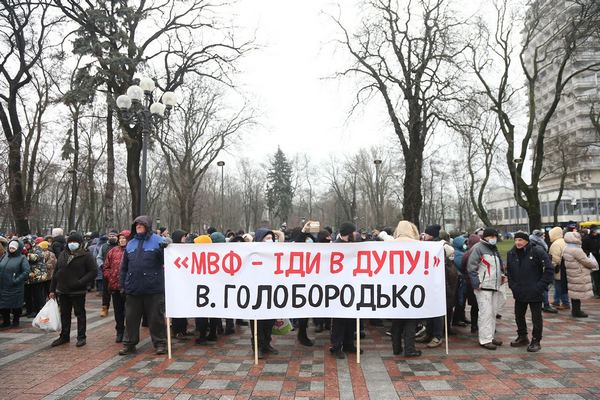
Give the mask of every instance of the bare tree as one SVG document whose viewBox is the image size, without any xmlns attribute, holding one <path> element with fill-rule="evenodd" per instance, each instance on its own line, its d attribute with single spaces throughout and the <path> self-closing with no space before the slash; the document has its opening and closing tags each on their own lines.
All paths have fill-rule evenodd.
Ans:
<svg viewBox="0 0 600 400">
<path fill-rule="evenodd" d="M 351 35 L 338 18 L 333 18 L 343 33 L 342 43 L 357 62 L 340 75 L 359 75 L 367 81 L 356 93 L 356 104 L 371 98 L 374 92 L 378 92 L 382 97 L 395 133 L 399 139 L 406 164 L 411 166 L 411 172 L 405 175 L 403 185 L 403 217 L 418 224 L 422 203 L 421 185 L 425 145 L 437 123 L 446 119 L 445 110 L 449 101 L 455 98 L 459 90 L 457 86 L 458 73 L 453 60 L 464 50 L 457 44 L 459 22 L 454 20 L 445 0 L 421 0 L 410 2 L 402 9 L 392 0 L 373 0 L 367 2 L 374 14 L 366 18 L 359 33 Z"/>
<path fill-rule="evenodd" d="M 541 216 L 539 186 L 544 165 L 547 127 L 555 113 L 567 85 L 575 77 L 583 72 L 600 70 L 600 62 L 596 60 L 576 59 L 577 55 L 589 46 L 591 40 L 597 40 L 600 18 L 600 2 L 593 0 L 567 0 L 563 8 L 552 8 L 551 2 L 530 1 L 525 17 L 512 10 L 522 8 L 509 0 L 499 0 L 496 4 L 496 24 L 491 30 L 482 22 L 476 35 L 480 40 L 479 45 L 473 46 L 470 63 L 485 93 L 489 98 L 503 136 L 507 144 L 506 162 L 516 193 L 517 203 L 527 211 L 531 229 L 541 228 Z M 520 141 L 517 135 L 521 110 L 516 103 L 522 91 L 526 99 L 526 122 L 523 126 L 524 135 Z M 525 76 L 525 87 L 513 86 L 515 69 L 513 65 L 515 57 L 518 61 L 518 71 Z M 518 163 L 514 159 L 525 160 L 530 150 L 531 156 L 530 183 L 525 182 L 524 162 Z M 539 95 L 542 79 L 553 88 L 547 100 L 542 103 Z M 521 46 L 516 46 L 515 34 L 522 34 Z M 522 29 L 517 25 L 521 21 L 524 25 Z"/>
</svg>

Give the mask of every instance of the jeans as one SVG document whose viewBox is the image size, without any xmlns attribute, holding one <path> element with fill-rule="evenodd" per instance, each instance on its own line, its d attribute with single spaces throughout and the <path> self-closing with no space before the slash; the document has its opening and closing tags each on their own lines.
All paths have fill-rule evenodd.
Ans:
<svg viewBox="0 0 600 400">
<path fill-rule="evenodd" d="M 569 298 L 568 296 L 568 292 L 564 290 L 561 280 L 555 280 L 554 283 L 554 304 L 557 305 L 561 304 L 569 306 L 570 304 Z"/>
<path fill-rule="evenodd" d="M 61 322 L 62 327 L 60 336 L 64 339 L 70 339 L 71 322 L 72 310 L 77 318 L 77 340 L 86 339 L 86 327 L 85 294 L 67 295 L 69 294 L 58 294 L 58 300 L 60 308 Z"/>
<path fill-rule="evenodd" d="M 533 326 L 532 333 L 532 339 L 539 342 L 542 338 L 543 325 L 542 308 L 542 302 L 523 302 L 515 301 L 515 319 L 517 326 L 517 332 L 518 336 L 527 336 L 528 332 L 525 315 L 528 307 L 530 307 Z"/>
</svg>

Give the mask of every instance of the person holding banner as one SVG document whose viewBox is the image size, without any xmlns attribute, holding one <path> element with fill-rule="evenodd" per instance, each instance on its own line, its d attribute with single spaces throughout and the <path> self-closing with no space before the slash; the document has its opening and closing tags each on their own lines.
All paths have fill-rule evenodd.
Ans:
<svg viewBox="0 0 600 400">
<path fill-rule="evenodd" d="M 483 237 L 481 241 L 473 247 L 470 253 L 468 261 L 468 268 L 469 274 L 477 301 L 479 309 L 478 316 L 478 329 L 479 342 L 481 346 L 489 350 L 496 350 L 497 346 L 502 345 L 502 341 L 494 338 L 496 327 L 496 317 L 498 309 L 498 297 L 502 295 L 499 291 L 502 284 L 506 282 L 506 277 L 504 273 L 504 266 L 496 245 L 498 237 L 498 232 L 492 228 L 486 228 L 483 232 Z"/>
<path fill-rule="evenodd" d="M 392 319 L 392 347 L 394 355 L 399 355 L 403 352 L 402 343 L 404 341 L 404 357 L 417 357 L 422 354 L 420 350 L 416 350 L 415 345 L 415 337 L 416 319 Z M 395 241 L 402 242 L 415 242 L 419 241 L 419 232 L 417 227 L 411 222 L 402 220 L 398 224 L 394 233 Z"/>
<path fill-rule="evenodd" d="M 124 348 L 120 351 L 118 355 L 129 355 L 136 352 L 136 346 L 139 342 L 139 331 L 143 313 L 147 316 L 149 325 L 150 335 L 157 355 L 166 354 L 165 294 L 164 265 L 164 238 L 153 232 L 151 219 L 147 216 L 139 216 L 134 221 L 132 227 L 132 236 L 126 246 L 121 268 L 120 285 L 126 297 L 125 306 L 125 311 L 127 338 Z"/>
<path fill-rule="evenodd" d="M 357 349 L 354 345 L 355 329 L 355 320 L 346 318 L 332 318 L 331 327 L 331 337 L 330 335 L 331 345 L 330 351 L 337 359 L 345 359 L 345 352 L 352 353 L 356 353 Z M 345 222 L 340 226 L 339 237 L 334 243 L 348 243 L 353 241 L 356 229 L 355 225 L 349 222 Z"/>
<path fill-rule="evenodd" d="M 257 335 L 258 347 L 258 358 L 262 359 L 266 353 L 279 354 L 278 350 L 271 346 L 272 334 L 272 330 L 275 323 L 275 319 L 269 319 L 265 320 L 257 320 L 257 332 L 254 332 L 253 325 L 255 324 L 250 324 L 252 333 L 252 347 L 254 350 L 254 335 Z M 272 231 L 266 228 L 258 228 L 255 233 L 255 242 L 273 242 L 275 235 Z"/>
<path fill-rule="evenodd" d="M 218 328 L 221 322 L 220 318 L 215 318 L 199 317 L 195 319 L 196 330 L 198 334 L 198 336 L 194 342 L 199 345 L 205 344 L 208 342 L 215 342 L 218 340 L 217 333 Z M 200 235 L 194 239 L 194 244 L 209 244 L 213 243 L 211 237 L 219 232 L 214 232 L 210 235 Z"/>
</svg>

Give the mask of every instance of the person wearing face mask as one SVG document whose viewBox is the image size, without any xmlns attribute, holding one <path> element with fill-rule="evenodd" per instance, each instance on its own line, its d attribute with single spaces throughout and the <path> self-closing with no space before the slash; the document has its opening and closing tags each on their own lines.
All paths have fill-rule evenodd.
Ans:
<svg viewBox="0 0 600 400">
<path fill-rule="evenodd" d="M 498 232 L 492 228 L 486 228 L 483 232 L 481 241 L 473 247 L 470 253 L 468 261 L 467 268 L 469 275 L 479 308 L 478 313 L 478 328 L 479 342 L 481 346 L 489 350 L 496 350 L 497 346 L 502 345 L 502 341 L 494 338 L 496 323 L 496 318 L 500 293 L 500 286 L 505 282 L 506 278 L 504 274 L 504 266 L 496 245 L 498 237 Z"/>
<path fill-rule="evenodd" d="M 515 232 L 514 237 L 514 246 L 507 254 L 507 270 L 508 284 L 513 293 L 515 301 L 515 319 L 517 326 L 517 338 L 510 343 L 511 347 L 519 347 L 528 345 L 527 352 L 536 352 L 541 349 L 540 342 L 542 338 L 543 323 L 542 314 L 542 305 L 547 287 L 553 280 L 553 267 L 550 258 L 543 247 L 530 240 L 526 232 Z M 525 316 L 528 305 L 530 307 L 533 326 L 531 344 L 529 340 Z"/>
<path fill-rule="evenodd" d="M 99 250 L 96 258 L 96 262 L 100 271 L 101 271 L 103 276 L 107 276 L 106 275 L 103 270 L 105 262 L 106 257 L 109 251 L 114 248 L 118 246 L 118 237 L 119 233 L 115 230 L 110 230 L 107 236 L 107 242 L 102 245 Z M 108 287 L 108 282 L 104 280 L 102 288 L 102 308 L 100 314 L 101 317 L 105 317 L 108 315 L 108 311 L 110 307 L 111 291 Z"/>
<path fill-rule="evenodd" d="M 26 256 L 22 254 L 23 246 L 22 242 L 16 240 L 12 240 L 8 243 L 7 252 L 0 260 L 0 312 L 3 318 L 2 328 L 6 328 L 11 326 L 10 316 L 13 315 L 12 326 L 16 328 L 19 324 L 24 298 L 24 286 L 30 272 L 30 267 Z"/>
<path fill-rule="evenodd" d="M 80 347 L 86 345 L 86 319 L 85 302 L 87 287 L 96 278 L 96 264 L 92 255 L 83 248 L 83 237 L 80 233 L 76 232 L 69 235 L 67 241 L 67 247 L 58 257 L 56 268 L 50 287 L 49 297 L 53 299 L 57 297 L 60 308 L 62 330 L 59 337 L 50 346 L 57 346 L 70 342 L 71 317 L 73 311 L 77 320 L 77 341 L 76 346 Z"/>
<path fill-rule="evenodd" d="M 123 342 L 125 327 L 125 296 L 121 293 L 120 278 L 120 270 L 121 264 L 130 233 L 127 229 L 117 235 L 118 245 L 111 248 L 106 255 L 103 265 L 103 270 L 105 285 L 112 297 L 113 303 L 114 315 L 116 326 L 116 338 L 115 342 L 119 343 Z"/>
<path fill-rule="evenodd" d="M 257 332 L 254 332 L 253 323 L 251 324 L 252 336 L 252 348 L 254 348 L 254 335 L 257 334 L 258 348 L 258 358 L 264 358 L 264 354 L 270 353 L 275 355 L 280 354 L 278 350 L 271 346 L 272 334 L 272 330 L 275 323 L 275 319 L 269 319 L 265 320 L 257 320 Z M 255 233 L 255 242 L 259 242 L 270 243 L 274 242 L 275 235 L 273 231 L 266 228 L 258 228 Z"/>
</svg>

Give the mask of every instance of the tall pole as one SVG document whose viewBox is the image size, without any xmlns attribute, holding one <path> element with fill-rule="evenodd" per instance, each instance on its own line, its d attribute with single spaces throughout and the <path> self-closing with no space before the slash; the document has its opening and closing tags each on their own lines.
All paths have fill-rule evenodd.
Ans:
<svg viewBox="0 0 600 400">
<path fill-rule="evenodd" d="M 224 229 L 223 221 L 224 211 L 224 168 L 225 162 L 223 161 L 218 161 L 217 164 L 221 169 L 221 203 L 220 224 L 220 229 L 223 233 Z"/>
<path fill-rule="evenodd" d="M 517 158 L 513 160 L 514 168 L 514 191 L 515 207 L 515 211 L 516 227 L 518 231 L 518 226 L 520 222 L 519 208 L 518 201 L 518 176 L 517 171 L 518 165 L 522 163 L 522 159 L 518 158 Z"/>
<path fill-rule="evenodd" d="M 151 116 L 149 114 L 147 117 L 148 120 L 142 123 L 142 156 L 141 177 L 140 200 L 140 215 L 145 215 L 146 197 L 146 192 L 147 158 L 147 144 L 149 129 L 150 120 Z"/>
</svg>

